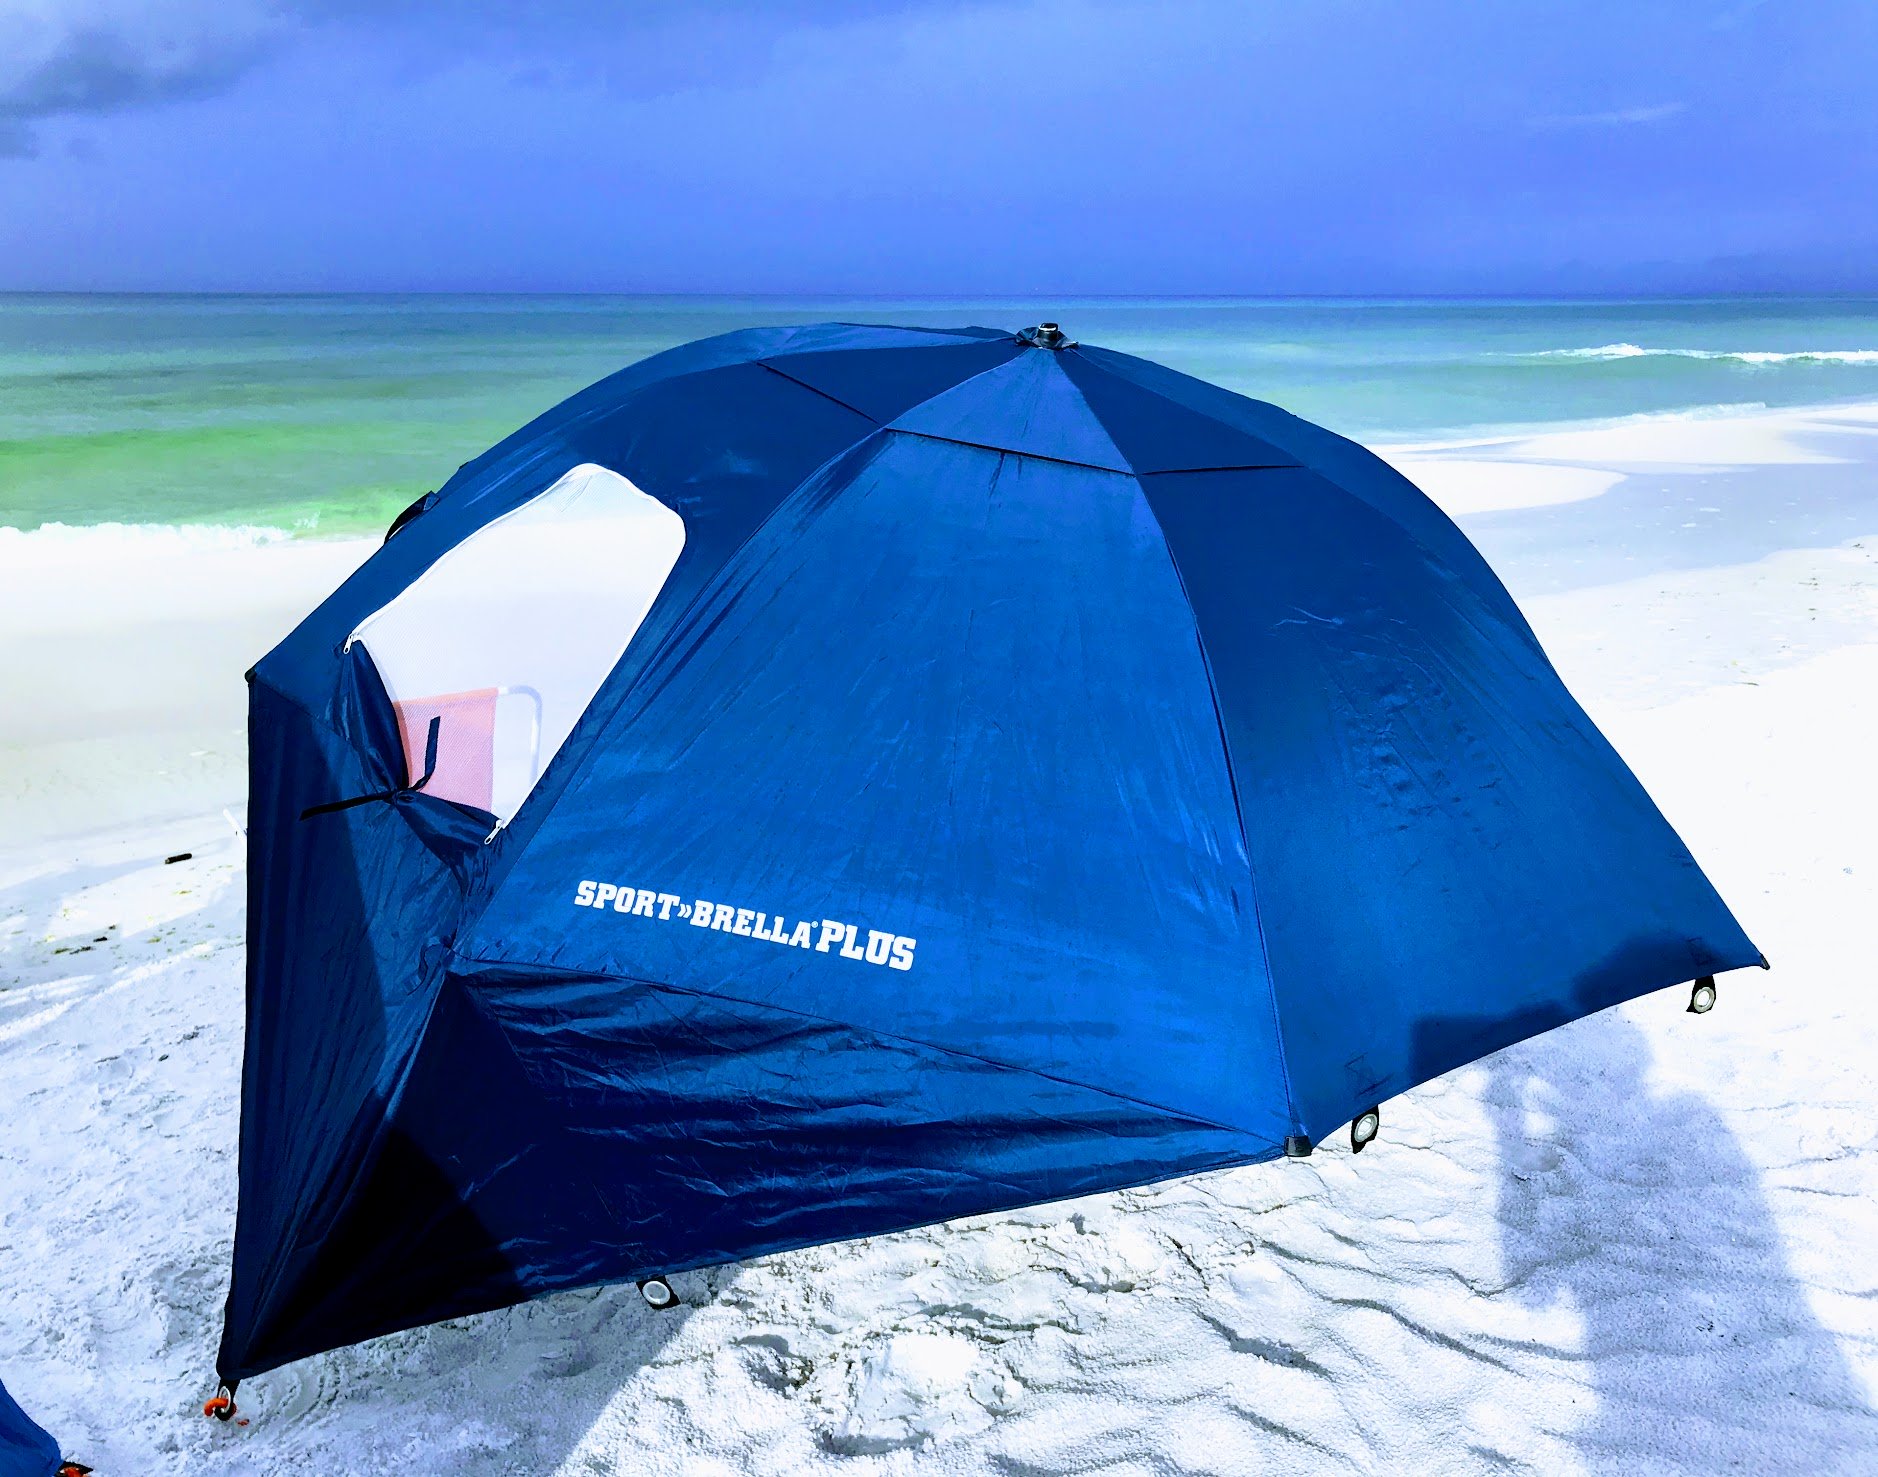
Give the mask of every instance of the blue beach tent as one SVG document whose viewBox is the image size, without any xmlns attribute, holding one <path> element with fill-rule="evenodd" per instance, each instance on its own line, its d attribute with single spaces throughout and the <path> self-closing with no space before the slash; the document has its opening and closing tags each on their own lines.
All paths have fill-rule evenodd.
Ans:
<svg viewBox="0 0 1878 1477">
<path fill-rule="evenodd" d="M 0 1477 L 57 1477 L 61 1470 L 60 1448 L 51 1436 L 34 1422 L 9 1395 L 4 1385 L 0 1383 Z"/>
<path fill-rule="evenodd" d="M 1633 996 L 1758 962 L 1759 954 L 1636 780 L 1564 688 L 1512 600 L 1468 540 L 1411 484 L 1363 448 L 1268 405 L 1057 333 L 825 325 L 741 331 L 658 354 L 579 393 L 475 460 L 401 517 L 383 548 L 252 671 L 249 962 L 238 1225 L 219 1374 L 227 1383 L 336 1345 L 541 1295 L 1305 1152 L 1373 1104 L 1503 1046 Z"/>
</svg>

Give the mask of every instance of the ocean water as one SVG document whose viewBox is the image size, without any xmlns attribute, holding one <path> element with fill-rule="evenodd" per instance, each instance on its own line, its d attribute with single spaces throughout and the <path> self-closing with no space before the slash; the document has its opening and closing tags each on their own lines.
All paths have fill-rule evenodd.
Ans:
<svg viewBox="0 0 1878 1477">
<path fill-rule="evenodd" d="M 396 511 L 533 415 L 604 374 L 671 344 L 744 326 L 825 319 L 1018 327 L 1053 317 L 1074 337 L 1147 356 L 1275 403 L 1367 442 L 1451 439 L 1498 430 L 1718 407 L 1878 399 L 1878 299 L 1748 299 L 1572 303 L 1252 300 L 842 300 L 509 296 L 0 296 L 0 528 L 111 523 L 255 527 L 311 536 L 381 529 Z"/>
</svg>

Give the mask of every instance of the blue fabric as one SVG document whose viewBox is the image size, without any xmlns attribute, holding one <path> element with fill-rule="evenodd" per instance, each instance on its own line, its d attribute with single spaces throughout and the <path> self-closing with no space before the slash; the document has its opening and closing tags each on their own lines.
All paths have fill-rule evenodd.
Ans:
<svg viewBox="0 0 1878 1477">
<path fill-rule="evenodd" d="M 988 340 L 968 340 L 949 345 L 946 353 L 912 353 L 878 346 L 843 348 L 819 346 L 812 350 L 775 353 L 759 361 L 767 368 L 815 390 L 879 423 L 889 420 L 902 411 L 947 390 L 972 375 L 1008 362 L 1023 351 L 1004 334 Z"/>
<path fill-rule="evenodd" d="M 1126 473 L 1129 463 L 1075 385 L 1064 375 L 1054 354 L 1034 352 L 972 378 L 904 412 L 890 424 L 894 429 L 984 448 Z"/>
<path fill-rule="evenodd" d="M 10 1396 L 4 1385 L 0 1383 L 0 1477 L 54 1477 L 61 1463 L 60 1448 L 52 1437 L 35 1423 Z"/>
<path fill-rule="evenodd" d="M 1396 524 L 1316 474 L 1295 469 L 1261 476 L 1256 500 L 1230 475 L 1149 478 L 1146 496 L 1182 570 L 1215 672 L 1300 1124 L 1315 1138 L 1359 1109 L 1523 1037 L 1643 992 L 1756 961 L 1758 954 L 1639 785 L 1547 666 L 1533 660 L 1521 632 Z"/>
<path fill-rule="evenodd" d="M 568 1287 L 646 1275 L 1274 1157 L 1291 1135 L 1321 1139 L 1364 1107 L 1530 1034 L 1647 991 L 1758 961 L 1758 954 L 1629 771 L 1566 692 L 1512 601 L 1462 534 L 1398 473 L 1327 430 L 1145 362 L 1091 347 L 1033 348 L 1009 333 L 828 326 L 735 333 L 652 358 L 579 394 L 463 469 L 253 674 L 250 963 L 239 1226 L 220 1372 L 230 1380 L 343 1343 Z M 407 777 L 381 684 L 347 633 L 464 538 L 586 460 L 615 468 L 685 519 L 685 551 L 639 633 L 518 814 L 486 845 L 484 817 L 419 794 L 301 821 L 306 806 L 395 787 Z"/>
</svg>

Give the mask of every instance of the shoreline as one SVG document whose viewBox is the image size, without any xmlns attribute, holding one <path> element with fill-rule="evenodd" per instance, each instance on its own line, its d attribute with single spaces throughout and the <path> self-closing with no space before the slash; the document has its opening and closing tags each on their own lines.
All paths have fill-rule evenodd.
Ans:
<svg viewBox="0 0 1878 1477">
<path fill-rule="evenodd" d="M 1483 498 L 1464 478 L 1422 487 L 1452 516 L 1581 500 L 1611 487 L 1627 472 L 1655 466 L 1731 466 L 1817 463 L 1833 460 L 1792 446 L 1792 434 L 1857 427 L 1878 435 L 1878 399 L 1859 397 L 1784 407 L 1747 402 L 1569 420 L 1485 424 L 1431 437 L 1352 438 L 1421 485 L 1421 478 L 1448 465 L 1551 466 L 1576 474 L 1597 463 L 1605 473 L 1595 488 L 1574 475 L 1535 497 L 1530 489 Z M 27 529 L 0 523 L 0 575 L 23 558 L 25 547 L 113 540 L 129 544 L 166 542 L 183 549 L 380 540 L 384 530 L 374 527 L 323 531 L 316 527 L 206 521 L 66 523 L 55 519 Z"/>
<path fill-rule="evenodd" d="M 1425 436 L 1378 437 L 1363 443 L 1376 452 L 1434 452 L 1529 440 L 1557 433 L 1616 430 L 1671 422 L 1695 425 L 1737 421 L 1757 421 L 1772 418 L 1829 419 L 1844 415 L 1863 420 L 1878 417 L 1878 397 L 1863 395 L 1780 406 L 1752 400 L 1698 404 L 1677 408 L 1610 415 L 1522 422 L 1518 421 L 1481 423 Z"/>
<path fill-rule="evenodd" d="M 1730 407 L 1723 413 L 1711 408 L 1559 423 L 1529 430 L 1520 428 L 1436 440 L 1375 443 L 1369 448 L 1416 483 L 1452 517 L 1588 500 L 1611 490 L 1627 478 L 1647 473 L 1832 464 L 1849 460 L 1805 445 L 1799 439 L 1844 434 L 1878 436 L 1878 400 L 1858 400 L 1788 408 Z M 1525 484 L 1521 489 L 1495 488 L 1492 479 L 1506 477 L 1508 468 L 1519 468 Z"/>
</svg>

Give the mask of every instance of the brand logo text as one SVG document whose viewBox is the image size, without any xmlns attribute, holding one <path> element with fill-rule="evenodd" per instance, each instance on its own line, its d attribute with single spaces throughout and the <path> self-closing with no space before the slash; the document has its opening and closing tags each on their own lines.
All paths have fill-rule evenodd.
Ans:
<svg viewBox="0 0 1878 1477">
<path fill-rule="evenodd" d="M 917 941 L 913 938 L 830 918 L 790 920 L 786 917 L 705 899 L 686 899 L 678 895 L 594 880 L 580 880 L 573 899 L 575 906 L 610 910 L 633 917 L 675 922 L 786 946 L 836 954 L 840 957 L 903 971 L 912 970 Z"/>
</svg>

